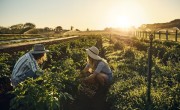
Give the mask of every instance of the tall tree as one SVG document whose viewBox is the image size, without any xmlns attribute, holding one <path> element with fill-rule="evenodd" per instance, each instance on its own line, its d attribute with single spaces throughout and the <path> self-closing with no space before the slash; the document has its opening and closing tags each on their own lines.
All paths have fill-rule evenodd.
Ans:
<svg viewBox="0 0 180 110">
<path fill-rule="evenodd" d="M 89 31 L 89 29 L 88 27 L 86 31 Z"/>
<path fill-rule="evenodd" d="M 75 29 L 73 28 L 75 27 L 71 26 L 71 30 Z"/>
</svg>

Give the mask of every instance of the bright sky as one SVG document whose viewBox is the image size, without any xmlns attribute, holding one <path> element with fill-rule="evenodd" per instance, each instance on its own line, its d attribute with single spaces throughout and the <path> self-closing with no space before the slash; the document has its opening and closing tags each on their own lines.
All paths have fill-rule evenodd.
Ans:
<svg viewBox="0 0 180 110">
<path fill-rule="evenodd" d="M 175 19 L 180 18 L 180 0 L 0 0 L 0 26 L 8 27 L 15 24 L 30 22 L 35 24 L 36 26 L 41 28 L 45 27 L 49 27 L 54 28 L 57 26 L 61 26 L 65 29 L 70 29 L 70 26 L 74 26 L 75 30 L 77 28 L 81 30 L 90 29 L 103 29 L 106 27 L 119 27 L 138 26 L 144 23 L 157 23 L 168 22 Z"/>
</svg>

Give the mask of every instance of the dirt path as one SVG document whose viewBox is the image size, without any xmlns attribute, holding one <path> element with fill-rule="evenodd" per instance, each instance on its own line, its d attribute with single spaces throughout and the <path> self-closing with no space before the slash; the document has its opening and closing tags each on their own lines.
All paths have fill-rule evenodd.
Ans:
<svg viewBox="0 0 180 110">
<path fill-rule="evenodd" d="M 41 43 L 45 43 L 57 41 L 61 41 L 70 39 L 79 38 L 79 36 L 73 36 L 69 37 L 59 38 L 53 39 L 43 40 L 37 41 L 25 42 L 21 43 L 9 44 L 2 45 L 0 46 L 0 50 L 11 48 L 22 46 L 33 45 L 34 44 Z"/>
</svg>

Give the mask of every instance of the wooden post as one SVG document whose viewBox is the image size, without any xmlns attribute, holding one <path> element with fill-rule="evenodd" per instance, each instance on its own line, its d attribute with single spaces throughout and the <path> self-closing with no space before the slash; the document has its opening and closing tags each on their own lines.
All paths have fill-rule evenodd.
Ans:
<svg viewBox="0 0 180 110">
<path fill-rule="evenodd" d="M 159 39 L 161 39 L 161 32 L 159 30 Z"/>
<path fill-rule="evenodd" d="M 136 30 L 136 37 L 138 37 L 138 34 Z"/>
<path fill-rule="evenodd" d="M 154 40 L 155 38 L 155 30 L 154 32 Z"/>
<path fill-rule="evenodd" d="M 168 30 L 166 30 L 166 40 L 168 40 Z"/>
<path fill-rule="evenodd" d="M 143 31 L 143 38 L 145 38 L 145 31 Z"/>
<path fill-rule="evenodd" d="M 148 32 L 146 30 L 146 38 L 147 40 L 147 36 Z"/>
<path fill-rule="evenodd" d="M 136 31 L 134 31 L 134 36 L 136 36 Z"/>
<path fill-rule="evenodd" d="M 140 39 L 141 37 L 141 30 L 140 32 Z"/>
<path fill-rule="evenodd" d="M 148 76 L 147 81 L 148 79 L 147 90 L 147 104 L 148 110 L 150 110 L 150 107 L 152 106 L 150 106 L 152 102 L 151 101 L 151 79 L 152 73 L 151 75 L 152 61 L 152 41 L 154 36 L 152 34 L 149 36 L 150 42 L 150 46 L 148 50 Z"/>
<path fill-rule="evenodd" d="M 176 30 L 175 39 L 176 43 L 177 42 L 178 32 L 178 30 Z"/>
</svg>

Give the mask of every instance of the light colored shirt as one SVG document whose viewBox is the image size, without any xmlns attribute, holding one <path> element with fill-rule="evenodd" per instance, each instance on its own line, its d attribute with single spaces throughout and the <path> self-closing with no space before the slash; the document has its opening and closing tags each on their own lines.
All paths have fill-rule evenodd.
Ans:
<svg viewBox="0 0 180 110">
<path fill-rule="evenodd" d="M 22 75 L 30 70 L 31 70 L 35 73 L 37 70 L 41 70 L 40 69 L 36 61 L 31 53 L 26 53 L 26 54 L 19 58 L 14 67 L 11 78 L 15 78 L 21 75 Z"/>
<path fill-rule="evenodd" d="M 97 66 L 97 68 L 93 71 L 96 73 L 101 73 L 102 72 L 108 75 L 108 76 L 112 76 L 112 72 L 110 68 L 107 64 L 102 61 L 101 60 Z M 90 64 L 87 64 L 85 68 L 90 68 Z"/>
</svg>

